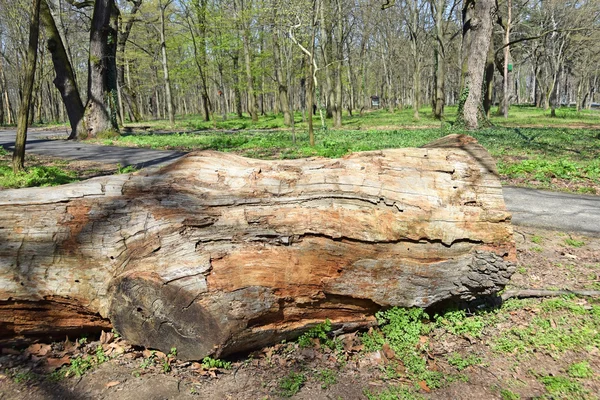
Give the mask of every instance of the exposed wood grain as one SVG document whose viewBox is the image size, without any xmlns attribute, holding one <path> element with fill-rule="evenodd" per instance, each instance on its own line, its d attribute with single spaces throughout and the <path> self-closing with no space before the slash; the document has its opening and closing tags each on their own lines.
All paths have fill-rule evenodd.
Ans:
<svg viewBox="0 0 600 400">
<path fill-rule="evenodd" d="M 374 311 L 387 306 L 426 307 L 446 299 L 469 300 L 501 290 L 514 271 L 515 249 L 509 217 L 492 158 L 470 137 L 453 135 L 422 148 L 357 153 L 341 159 L 261 161 L 215 152 L 194 153 L 160 171 L 100 178 L 61 187 L 0 191 L 0 303 L 43 301 L 60 298 L 110 319 L 122 336 L 135 343 L 167 351 L 176 346 L 180 357 L 192 359 L 246 350 L 291 337 L 328 317 L 335 326 L 351 329 L 372 325 Z M 0 312 L 0 323 L 6 323 L 7 314 Z M 23 332 L 13 323 L 12 333 Z"/>
</svg>

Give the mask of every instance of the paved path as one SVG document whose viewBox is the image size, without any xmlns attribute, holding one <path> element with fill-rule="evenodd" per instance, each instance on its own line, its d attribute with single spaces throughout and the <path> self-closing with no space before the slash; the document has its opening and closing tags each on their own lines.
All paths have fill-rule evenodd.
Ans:
<svg viewBox="0 0 600 400">
<path fill-rule="evenodd" d="M 27 153 L 59 157 L 72 160 L 100 162 L 110 164 L 119 164 L 123 167 L 131 165 L 140 168 L 163 165 L 170 163 L 183 156 L 185 152 L 173 151 L 162 151 L 138 148 L 111 146 L 104 146 L 71 141 L 48 139 L 48 137 L 65 139 L 69 136 L 63 132 L 57 131 L 52 132 L 32 130 L 28 132 L 26 148 Z M 0 130 L 0 146 L 10 150 L 14 148 L 16 134 L 14 130 Z"/>
<path fill-rule="evenodd" d="M 503 191 L 507 208 L 513 213 L 513 223 L 519 225 L 573 232 L 600 237 L 600 196 L 587 196 L 512 187 L 505 187 Z M 119 163 L 123 166 L 132 165 L 143 167 L 165 165 L 183 156 L 183 152 L 95 145 L 69 141 L 47 139 L 48 135 L 66 137 L 65 133 L 55 132 L 31 131 L 28 135 L 27 152 L 76 160 L 85 160 L 109 163 Z M 14 144 L 15 130 L 0 130 L 0 146 L 11 149 Z"/>
</svg>

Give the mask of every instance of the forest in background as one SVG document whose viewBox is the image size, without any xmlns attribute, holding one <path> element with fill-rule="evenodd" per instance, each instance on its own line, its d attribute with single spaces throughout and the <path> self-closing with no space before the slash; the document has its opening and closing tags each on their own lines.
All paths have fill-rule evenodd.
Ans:
<svg viewBox="0 0 600 400">
<path fill-rule="evenodd" d="M 415 118 L 419 118 L 419 107 L 431 104 L 433 115 L 442 119 L 444 105 L 458 104 L 464 77 L 466 52 L 463 48 L 463 13 L 471 0 L 398 0 L 394 2 L 357 0 L 187 0 L 120 0 L 115 2 L 110 17 L 118 31 L 115 46 L 117 73 L 116 118 L 120 124 L 148 119 L 169 119 L 176 115 L 201 114 L 206 121 L 212 118 L 226 119 L 229 113 L 248 113 L 253 120 L 267 113 L 283 113 L 287 125 L 291 124 L 290 112 L 301 111 L 313 100 L 336 128 L 342 125 L 341 113 L 361 112 L 371 106 L 371 96 L 379 96 L 381 106 L 392 112 L 397 108 L 413 107 Z M 498 104 L 498 112 L 503 112 L 504 91 L 511 104 L 532 104 L 552 110 L 562 105 L 574 105 L 579 109 L 589 107 L 600 100 L 597 91 L 600 60 L 600 0 L 499 0 L 497 4 L 491 44 L 486 63 L 484 104 L 486 112 L 495 112 L 491 104 Z M 31 2 L 0 0 L 0 124 L 14 124 L 24 82 Z M 87 98 L 90 37 L 94 1 L 48 0 L 43 2 L 40 20 L 44 21 L 44 4 L 48 8 L 64 45 L 81 98 Z M 59 93 L 55 88 L 49 29 L 41 29 L 38 62 L 29 122 L 38 123 L 64 122 L 68 118 Z M 310 80 L 312 63 L 315 80 Z"/>
</svg>

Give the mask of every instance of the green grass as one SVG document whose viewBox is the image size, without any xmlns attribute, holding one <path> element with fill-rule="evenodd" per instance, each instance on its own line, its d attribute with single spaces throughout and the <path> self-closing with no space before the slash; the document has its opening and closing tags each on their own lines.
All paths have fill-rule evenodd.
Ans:
<svg viewBox="0 0 600 400">
<path fill-rule="evenodd" d="M 592 377 L 594 374 L 592 369 L 588 361 L 584 361 L 570 365 L 567 371 L 568 375 L 573 378 L 578 378 L 583 379 Z"/>
<path fill-rule="evenodd" d="M 337 380 L 337 375 L 336 371 L 329 369 L 322 369 L 318 371 L 316 375 L 318 379 L 321 383 L 321 387 L 322 389 L 326 389 L 331 386 L 336 384 L 338 379 Z"/>
<path fill-rule="evenodd" d="M 385 311 L 381 311 L 376 314 L 380 329 L 362 335 L 362 341 L 367 351 L 380 350 L 386 343 L 393 350 L 397 359 L 402 362 L 410 379 L 417 381 L 424 381 L 430 389 L 435 389 L 442 385 L 444 376 L 441 372 L 429 370 L 426 359 L 426 346 L 418 346 L 421 336 L 429 334 L 435 325 L 429 321 L 429 317 L 422 309 L 416 308 L 409 309 L 395 307 Z M 396 373 L 393 369 L 387 372 L 393 379 Z"/>
<path fill-rule="evenodd" d="M 374 393 L 369 390 L 365 390 L 364 394 L 368 400 L 420 400 L 424 398 L 413 390 L 404 386 L 390 386 L 377 393 Z"/>
<path fill-rule="evenodd" d="M 232 363 L 231 362 L 218 359 L 214 359 L 210 357 L 206 356 L 202 361 L 202 367 L 206 369 L 214 368 L 231 369 L 232 365 Z"/>
<path fill-rule="evenodd" d="M 300 391 L 300 390 L 306 381 L 306 376 L 301 373 L 290 372 L 289 374 L 282 378 L 279 382 L 280 394 L 284 397 L 291 397 Z"/>
<path fill-rule="evenodd" d="M 508 389 L 502 389 L 500 392 L 500 393 L 502 400 L 519 400 L 522 398 L 517 394 Z"/>
<path fill-rule="evenodd" d="M 10 166 L 0 164 L 0 187 L 7 188 L 17 188 L 43 186 L 54 186 L 78 181 L 74 173 L 58 167 L 53 167 L 39 166 L 28 168 L 22 173 L 14 174 Z"/>
<path fill-rule="evenodd" d="M 296 132 L 297 142 L 293 143 L 291 130 L 284 127 L 281 116 L 263 116 L 255 125 L 246 117 L 240 119 L 236 117 L 216 124 L 218 130 L 214 130 L 214 124 L 200 121 L 197 116 L 190 116 L 180 120 L 174 132 L 151 133 L 164 127 L 160 121 L 151 122 L 152 129 L 147 132 L 125 134 L 114 141 L 110 140 L 103 142 L 126 146 L 135 146 L 161 149 L 200 150 L 214 150 L 237 153 L 248 157 L 264 159 L 282 159 L 314 156 L 340 157 L 350 152 L 420 146 L 451 133 L 466 133 L 475 137 L 497 160 L 499 173 L 505 178 L 531 182 L 541 187 L 552 187 L 554 179 L 579 182 L 574 190 L 584 193 L 594 193 L 594 187 L 600 186 L 600 113 L 595 111 L 576 113 L 570 110 L 559 111 L 559 118 L 549 118 L 549 113 L 530 107 L 516 107 L 511 110 L 511 116 L 507 121 L 502 118 L 491 118 L 498 126 L 477 131 L 464 131 L 451 129 L 432 118 L 428 108 L 421 109 L 421 119 L 413 120 L 411 109 L 398 111 L 392 114 L 383 109 L 366 113 L 362 116 L 344 117 L 344 125 L 342 129 L 321 130 L 320 126 L 315 125 L 316 142 L 314 147 L 309 146 L 306 124 L 302 123 L 300 113 L 296 114 Z M 456 109 L 449 107 L 448 117 L 451 121 Z M 567 124 L 576 124 L 577 129 L 569 128 Z"/>
<path fill-rule="evenodd" d="M 550 395 L 552 399 L 582 399 L 587 397 L 588 392 L 584 389 L 580 383 L 567 377 L 559 376 L 543 376 L 540 380 Z"/>
<path fill-rule="evenodd" d="M 498 352 L 525 354 L 536 352 L 545 352 L 553 355 L 557 355 L 572 350 L 579 350 L 584 351 L 592 346 L 600 347 L 600 332 L 598 328 L 600 324 L 600 305 L 593 305 L 588 309 L 577 303 L 575 298 L 564 297 L 554 299 L 544 300 L 540 306 L 540 312 L 534 316 L 526 327 L 515 327 L 508 329 L 492 340 L 493 349 Z"/>
<path fill-rule="evenodd" d="M 464 357 L 457 353 L 452 353 L 448 358 L 448 363 L 453 366 L 459 371 L 461 371 L 471 366 L 478 365 L 482 364 L 482 359 L 474 355 L 469 355 Z"/>
<path fill-rule="evenodd" d="M 568 239 L 565 239 L 565 244 L 569 246 L 579 248 L 584 246 L 585 244 L 585 242 L 570 238 L 566 238 Z"/>
</svg>

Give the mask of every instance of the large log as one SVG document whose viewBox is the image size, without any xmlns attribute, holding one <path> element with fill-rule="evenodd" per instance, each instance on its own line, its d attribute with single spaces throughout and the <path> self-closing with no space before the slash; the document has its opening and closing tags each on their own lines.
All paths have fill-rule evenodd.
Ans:
<svg viewBox="0 0 600 400">
<path fill-rule="evenodd" d="M 426 307 L 444 300 L 468 300 L 500 291 L 514 271 L 515 251 L 512 230 L 493 162 L 488 153 L 470 137 L 452 135 L 423 148 L 386 150 L 353 154 L 341 159 L 261 161 L 215 152 L 196 152 L 159 171 L 97 178 L 60 187 L 0 191 L 0 335 L 4 337 L 37 334 L 47 335 L 108 326 L 107 317 L 124 337 L 134 343 L 166 351 L 175 346 L 181 358 L 198 359 L 210 354 L 218 356 L 251 349 L 291 337 L 328 317 L 337 328 L 353 329 L 372 325 L 374 311 L 387 306 Z"/>
</svg>

